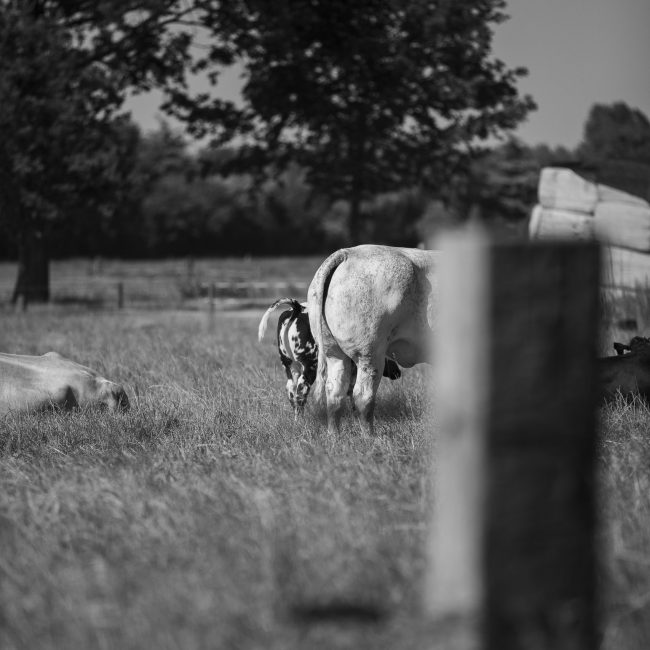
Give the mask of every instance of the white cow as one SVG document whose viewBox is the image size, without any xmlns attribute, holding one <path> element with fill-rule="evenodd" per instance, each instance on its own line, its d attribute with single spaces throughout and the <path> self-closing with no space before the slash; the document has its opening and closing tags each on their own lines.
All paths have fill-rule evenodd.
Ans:
<svg viewBox="0 0 650 650">
<path fill-rule="evenodd" d="M 308 311 L 312 331 L 319 349 L 318 372 L 314 392 L 321 397 L 324 386 L 327 408 L 328 430 L 338 432 L 342 407 L 350 378 L 353 361 L 359 367 L 353 391 L 353 397 L 362 425 L 367 432 L 372 433 L 375 400 L 386 358 L 393 359 L 401 366 L 408 367 L 428 360 L 428 351 L 438 296 L 436 270 L 439 264 L 439 253 L 424 250 L 371 245 L 364 245 L 337 251 L 328 257 L 315 274 L 308 291 Z"/>
<path fill-rule="evenodd" d="M 296 420 L 304 411 L 309 391 L 317 376 L 318 348 L 313 338 L 306 309 L 307 303 L 291 298 L 281 298 L 274 302 L 265 312 L 260 322 L 258 330 L 258 341 L 263 341 L 271 314 L 278 306 L 285 305 L 291 308 L 280 315 L 277 326 L 277 346 L 280 358 L 287 377 L 286 390 L 295 415 Z M 389 377 L 392 381 L 402 376 L 399 366 L 391 359 L 384 359 L 383 376 Z M 356 367 L 353 362 L 349 386 L 347 394 L 352 396 L 353 384 L 356 380 Z"/>
<path fill-rule="evenodd" d="M 12 412 L 21 412 L 43 410 L 55 407 L 67 410 L 88 405 L 98 405 L 112 411 L 119 409 L 125 410 L 129 408 L 129 400 L 122 386 L 104 378 L 91 369 L 68 359 L 55 352 L 49 352 L 41 356 L 34 356 L 0 353 L 0 416 Z"/>
</svg>

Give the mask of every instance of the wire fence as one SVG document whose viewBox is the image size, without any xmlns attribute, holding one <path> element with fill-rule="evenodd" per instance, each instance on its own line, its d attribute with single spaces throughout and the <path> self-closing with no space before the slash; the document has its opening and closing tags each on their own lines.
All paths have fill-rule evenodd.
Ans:
<svg viewBox="0 0 650 650">
<path fill-rule="evenodd" d="M 245 281 L 229 281 L 205 279 L 193 281 L 165 278 L 123 278 L 119 279 L 77 278 L 59 278 L 51 281 L 49 286 L 50 302 L 54 304 L 94 308 L 117 309 L 132 307 L 159 309 L 171 308 L 178 309 L 196 309 L 204 305 L 261 305 L 285 296 L 306 299 L 309 282 L 305 280 Z M 14 283 L 0 281 L 0 303 L 10 305 L 14 289 Z"/>
<path fill-rule="evenodd" d="M 292 297 L 302 300 L 306 299 L 308 285 L 324 256 L 286 257 L 179 258 L 153 260 L 81 259 L 55 260 L 50 263 L 49 297 L 51 304 L 82 308 L 105 309 L 128 308 L 175 309 L 200 309 L 210 305 L 215 307 L 256 305 L 262 306 L 282 297 Z M 10 305 L 17 274 L 16 263 L 0 262 L 0 307 Z"/>
<path fill-rule="evenodd" d="M 252 306 L 261 307 L 281 297 L 306 298 L 309 283 L 323 257 L 280 258 L 177 259 L 153 261 L 129 261 L 96 259 L 84 260 L 55 261 L 51 263 L 49 290 L 51 304 L 73 307 L 99 309 L 138 308 L 161 309 L 214 309 Z M 650 293 L 650 255 L 619 249 L 606 248 L 603 254 L 603 273 L 600 284 L 607 294 L 634 297 L 646 292 Z M 0 263 L 0 308 L 7 308 L 11 303 L 16 277 L 16 264 Z"/>
</svg>

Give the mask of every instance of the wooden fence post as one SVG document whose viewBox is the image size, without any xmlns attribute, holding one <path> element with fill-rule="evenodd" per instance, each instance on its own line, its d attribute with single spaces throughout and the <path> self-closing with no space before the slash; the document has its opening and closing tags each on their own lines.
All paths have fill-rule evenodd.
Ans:
<svg viewBox="0 0 650 650">
<path fill-rule="evenodd" d="M 216 288 L 214 282 L 210 282 L 208 290 L 208 308 L 210 314 L 214 314 L 215 310 L 215 306 Z"/>
<path fill-rule="evenodd" d="M 215 310 L 216 286 L 214 281 L 210 281 L 208 287 L 208 310 L 207 327 L 209 332 L 213 332 L 215 328 Z"/>
<path fill-rule="evenodd" d="M 434 340 L 434 387 L 439 433 L 434 462 L 435 486 L 425 604 L 436 622 L 447 621 L 448 647 L 473 630 L 473 647 L 496 649 L 590 650 L 595 647 L 595 503 L 594 484 L 596 372 L 598 322 L 599 253 L 596 245 L 548 243 L 492 246 L 481 232 L 450 235 L 440 244 L 443 251 L 438 325 Z"/>
</svg>

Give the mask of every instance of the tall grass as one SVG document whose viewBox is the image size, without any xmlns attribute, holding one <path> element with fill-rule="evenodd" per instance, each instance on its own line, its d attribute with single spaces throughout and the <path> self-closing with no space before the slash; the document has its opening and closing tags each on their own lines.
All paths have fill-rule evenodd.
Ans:
<svg viewBox="0 0 650 650">
<path fill-rule="evenodd" d="M 645 648 L 650 646 L 650 408 L 639 400 L 631 404 L 621 401 L 604 408 L 601 413 L 600 477 L 602 540 L 605 561 L 602 570 L 602 583 L 604 587 L 603 609 L 605 613 L 603 646 L 609 648 Z"/>
<path fill-rule="evenodd" d="M 384 405 L 400 403 L 400 409 L 379 409 L 379 436 L 364 439 L 350 422 L 339 437 L 330 437 L 313 417 L 295 424 L 284 390 L 284 378 L 273 348 L 254 345 L 257 318 L 217 317 L 212 330 L 200 319 L 153 323 L 113 314 L 102 317 L 45 313 L 40 319 L 19 315 L 8 317 L 0 342 L 2 350 L 41 351 L 53 340 L 58 350 L 126 384 L 133 399 L 131 413 L 110 415 L 93 412 L 7 417 L 0 425 L 0 648 L 243 648 L 364 647 L 408 647 L 419 639 L 417 609 L 421 575 L 429 443 L 423 419 L 423 372 L 415 372 L 403 383 L 384 389 Z M 296 604 L 359 603 L 388 615 L 380 626 L 303 626 L 295 615 Z"/>
<path fill-rule="evenodd" d="M 405 372 L 401 382 L 382 382 L 376 436 L 366 438 L 348 417 L 339 436 L 330 436 L 312 414 L 296 423 L 284 392 L 285 377 L 272 344 L 256 344 L 256 329 L 260 315 L 217 314 L 211 322 L 202 314 L 67 313 L 56 309 L 6 315 L 0 337 L 2 351 L 40 353 L 52 348 L 126 384 L 134 408 L 124 415 L 91 411 L 10 416 L 0 422 L 0 647 L 4 649 L 97 648 L 299 648 L 429 648 L 420 608 L 427 516 L 431 506 L 430 465 L 435 437 L 427 407 L 427 367 Z M 641 404 L 619 404 L 602 409 L 599 449 L 601 543 L 604 551 L 601 572 L 603 649 L 650 648 L 650 412 Z M 307 622 L 305 604 L 372 613 L 342 622 Z"/>
</svg>

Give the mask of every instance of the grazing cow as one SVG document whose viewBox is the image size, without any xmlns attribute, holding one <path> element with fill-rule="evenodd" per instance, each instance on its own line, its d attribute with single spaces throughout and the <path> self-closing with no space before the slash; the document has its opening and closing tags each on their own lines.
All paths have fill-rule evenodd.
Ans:
<svg viewBox="0 0 650 650">
<path fill-rule="evenodd" d="M 601 397 L 603 401 L 613 401 L 619 393 L 627 400 L 637 395 L 650 402 L 650 339 L 642 337 L 633 337 L 629 345 L 614 343 L 617 355 L 598 359 L 598 366 Z"/>
<path fill-rule="evenodd" d="M 308 311 L 312 332 L 319 348 L 318 373 L 315 390 L 318 397 L 325 390 L 329 431 L 338 431 L 342 405 L 351 376 L 353 362 L 357 364 L 358 370 L 353 392 L 353 397 L 363 428 L 372 433 L 374 406 L 385 358 L 391 359 L 401 366 L 409 367 L 428 360 L 428 349 L 438 298 L 436 272 L 439 255 L 431 251 L 370 245 L 338 250 L 326 259 L 315 274 L 308 291 Z"/>
<path fill-rule="evenodd" d="M 266 332 L 270 315 L 279 305 L 285 305 L 291 308 L 281 313 L 277 327 L 277 342 L 280 359 L 287 376 L 286 390 L 296 418 L 303 413 L 310 389 L 316 377 L 318 358 L 318 349 L 313 338 L 305 304 L 291 298 L 280 298 L 267 309 L 260 322 L 258 330 L 258 340 L 262 341 Z M 399 367 L 392 359 L 385 359 L 383 375 L 393 380 L 402 376 Z M 348 388 L 348 394 L 351 394 L 357 367 L 353 365 L 351 382 Z"/>
<path fill-rule="evenodd" d="M 122 386 L 104 378 L 91 369 L 67 359 L 55 352 L 49 352 L 41 356 L 19 355 L 0 353 L 0 415 L 15 412 L 38 411 L 52 408 L 69 409 L 91 405 L 98 405 L 111 411 L 129 409 L 129 400 Z"/>
<path fill-rule="evenodd" d="M 286 390 L 296 418 L 303 412 L 310 389 L 315 379 L 318 356 L 317 349 L 309 326 L 309 322 L 304 305 L 292 298 L 281 298 L 270 306 L 261 319 L 258 330 L 258 341 L 263 340 L 271 313 L 281 305 L 290 306 L 289 310 L 282 312 L 278 320 L 277 331 L 277 342 L 280 359 L 287 376 Z"/>
</svg>

